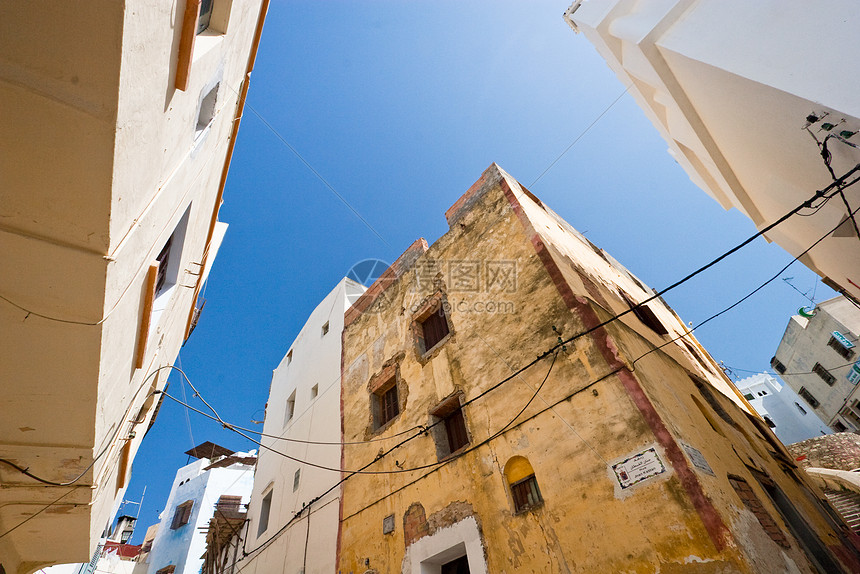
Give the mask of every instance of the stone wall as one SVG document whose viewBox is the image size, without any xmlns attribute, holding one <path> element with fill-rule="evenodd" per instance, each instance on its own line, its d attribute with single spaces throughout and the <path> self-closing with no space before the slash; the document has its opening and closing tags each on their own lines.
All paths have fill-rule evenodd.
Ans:
<svg viewBox="0 0 860 574">
<path fill-rule="evenodd" d="M 803 468 L 815 467 L 848 471 L 860 467 L 860 435 L 852 433 L 836 433 L 830 435 L 812 438 L 787 446 L 789 450 Z"/>
</svg>

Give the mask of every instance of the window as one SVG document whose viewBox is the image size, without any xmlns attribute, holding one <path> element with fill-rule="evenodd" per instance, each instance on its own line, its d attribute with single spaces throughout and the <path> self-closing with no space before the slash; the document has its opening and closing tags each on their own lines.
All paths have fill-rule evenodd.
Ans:
<svg viewBox="0 0 860 574">
<path fill-rule="evenodd" d="M 515 515 L 540 506 L 543 502 L 533 468 L 527 459 L 521 456 L 514 456 L 505 464 L 504 473 L 510 491 Z"/>
<path fill-rule="evenodd" d="M 776 428 L 777 425 L 774 422 L 769 416 L 765 415 L 763 417 L 769 428 Z"/>
<path fill-rule="evenodd" d="M 837 431 L 838 432 L 846 432 L 849 428 L 841 422 L 837 420 L 833 425 L 833 429 Z"/>
<path fill-rule="evenodd" d="M 709 384 L 699 380 L 699 379 L 691 377 L 691 378 L 702 396 L 711 407 L 717 415 L 730 425 L 737 426 L 735 422 L 724 408 L 712 390 Z"/>
<path fill-rule="evenodd" d="M 462 409 L 460 405 L 460 397 L 456 395 L 444 401 L 431 413 L 434 425 L 432 430 L 438 458 L 442 459 L 466 446 L 470 442 Z"/>
<path fill-rule="evenodd" d="M 825 368 L 819 363 L 815 363 L 811 371 L 816 374 L 825 382 L 830 386 L 834 385 L 837 379 Z"/>
<path fill-rule="evenodd" d="M 799 403 L 795 402 L 794 403 L 794 404 L 801 413 L 802 415 L 806 415 L 807 413 L 807 412 Z"/>
<path fill-rule="evenodd" d="M 218 90 L 220 83 L 213 87 L 201 98 L 195 134 L 195 138 L 199 137 L 211 123 L 216 113 L 216 106 Z"/>
<path fill-rule="evenodd" d="M 441 342 L 449 333 L 449 328 L 444 311 L 441 306 L 437 310 L 431 313 L 420 322 L 424 349 L 424 353 L 431 349 Z"/>
<path fill-rule="evenodd" d="M 818 408 L 820 404 L 818 400 L 810 393 L 804 388 L 806 387 L 801 387 L 799 391 L 798 390 L 798 395 L 805 400 L 808 404 L 814 408 Z"/>
<path fill-rule="evenodd" d="M 209 26 L 211 18 L 214 0 L 200 0 L 200 6 L 196 33 L 199 34 L 207 29 Z"/>
<path fill-rule="evenodd" d="M 310 391 L 310 396 L 312 400 L 316 398 L 318 395 L 318 384 L 314 384 L 316 385 L 313 385 Z"/>
<path fill-rule="evenodd" d="M 287 400 L 286 406 L 285 417 L 285 424 L 289 422 L 293 418 L 295 413 L 296 391 L 294 390 Z"/>
<path fill-rule="evenodd" d="M 287 354 L 286 359 L 287 357 L 287 363 L 288 365 L 292 362 L 293 354 L 292 348 Z"/>
<path fill-rule="evenodd" d="M 329 327 L 330 325 L 328 321 L 324 323 L 322 327 L 322 336 L 325 336 L 329 331 Z"/>
<path fill-rule="evenodd" d="M 380 428 L 396 417 L 399 413 L 399 398 L 396 384 L 392 380 L 392 384 L 385 390 L 379 392 L 374 395 L 375 408 L 374 410 L 375 428 Z"/>
<path fill-rule="evenodd" d="M 748 483 L 743 478 L 731 475 L 728 475 L 729 482 L 739 496 L 745 507 L 753 513 L 765 531 L 771 539 L 779 545 L 785 548 L 790 548 L 790 545 L 785 535 L 771 516 L 767 511 Z"/>
<path fill-rule="evenodd" d="M 170 251 L 173 239 L 173 235 L 171 235 L 156 258 L 158 265 L 155 290 L 156 292 L 156 296 L 162 293 L 165 288 L 170 257 Z"/>
<path fill-rule="evenodd" d="M 637 304 L 625 291 L 619 291 L 622 297 L 628 305 L 636 317 L 645 325 L 659 335 L 665 335 L 669 333 L 666 328 L 653 311 L 647 304 Z"/>
<path fill-rule="evenodd" d="M 832 348 L 841 356 L 847 360 L 852 359 L 854 355 L 854 351 L 851 349 L 843 345 L 842 342 L 837 339 L 832 335 L 827 345 Z"/>
<path fill-rule="evenodd" d="M 297 491 L 300 483 L 300 479 L 301 469 L 297 469 L 294 474 L 293 491 L 293 493 Z"/>
<path fill-rule="evenodd" d="M 257 536 L 259 537 L 267 530 L 271 507 L 273 492 L 271 485 L 264 495 L 261 504 L 259 523 L 258 525 Z"/>
<path fill-rule="evenodd" d="M 171 525 L 171 529 L 177 529 L 185 525 L 190 521 L 193 505 L 193 500 L 189 500 L 176 507 L 173 519 Z"/>
<path fill-rule="evenodd" d="M 787 368 L 775 357 L 773 357 L 770 363 L 776 372 L 780 374 L 784 374 Z"/>
<path fill-rule="evenodd" d="M 746 400 L 754 400 L 755 398 L 753 394 L 751 393 L 747 393 L 743 395 Z"/>
<path fill-rule="evenodd" d="M 160 569 L 156 571 L 156 574 L 173 574 L 175 571 L 175 565 L 170 565 L 168 566 Z"/>
</svg>

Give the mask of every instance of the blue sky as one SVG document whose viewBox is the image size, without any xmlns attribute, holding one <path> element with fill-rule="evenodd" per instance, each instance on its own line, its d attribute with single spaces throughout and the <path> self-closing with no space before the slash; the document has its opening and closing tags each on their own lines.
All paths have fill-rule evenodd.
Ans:
<svg viewBox="0 0 860 574">
<path fill-rule="evenodd" d="M 566 1 L 514 2 L 299 2 L 279 0 L 271 3 L 243 120 L 220 217 L 231 225 L 211 273 L 202 320 L 180 355 L 181 365 L 206 399 L 230 422 L 251 427 L 263 417 L 271 375 L 310 312 L 356 262 L 372 257 L 392 262 L 418 236 L 432 242 L 448 230 L 443 212 L 495 161 L 574 226 L 655 289 L 664 287 L 756 232 L 752 223 L 736 211 L 725 211 L 693 183 L 667 153 L 665 142 L 626 93 L 541 179 L 537 179 L 625 89 L 583 35 L 575 35 L 562 19 Z M 165 504 L 176 469 L 188 461 L 184 451 L 207 439 L 239 451 L 255 445 L 166 400 L 134 463 L 127 499 L 138 500 L 145 485 L 147 489 L 134 542 L 138 544 Z M 791 314 L 809 301 L 779 279 L 750 300 L 695 333 L 716 359 L 738 369 L 766 370 Z M 712 270 L 664 296 L 685 321 L 699 322 L 748 293 L 792 259 L 782 249 L 761 239 Z M 785 273 L 801 291 L 813 290 L 818 278 L 798 262 Z M 374 234 L 278 137 L 287 141 L 371 225 Z M 833 294 L 820 283 L 815 294 L 819 301 Z M 180 379 L 173 375 L 170 392 L 181 397 Z M 122 512 L 134 514 L 137 507 L 128 504 Z"/>
</svg>

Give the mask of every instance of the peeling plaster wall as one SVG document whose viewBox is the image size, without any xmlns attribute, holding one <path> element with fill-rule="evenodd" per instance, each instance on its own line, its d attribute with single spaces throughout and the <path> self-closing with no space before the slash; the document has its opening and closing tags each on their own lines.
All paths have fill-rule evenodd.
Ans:
<svg viewBox="0 0 860 574">
<path fill-rule="evenodd" d="M 357 468 L 380 456 L 370 469 L 390 473 L 355 476 L 344 482 L 339 569 L 343 574 L 362 572 L 420 572 L 411 549 L 444 527 L 472 517 L 478 525 L 488 572 L 690 572 L 769 572 L 766 565 L 791 564 L 801 572 L 812 572 L 797 542 L 784 549 L 768 538 L 728 482 L 728 473 L 744 477 L 782 530 L 789 531 L 746 465 L 772 477 L 828 546 L 842 546 L 801 479 L 782 469 L 791 461 L 771 433 L 754 425 L 752 410 L 693 337 L 634 360 L 670 338 L 651 332 L 632 314 L 567 345 L 550 370 L 551 357 L 494 390 L 488 389 L 564 337 L 585 331 L 627 307 L 617 289 L 642 302 L 651 292 L 608 255 L 595 248 L 494 164 L 447 214 L 452 229 L 396 276 L 348 321 L 344 332 L 343 409 L 344 441 L 388 438 L 382 442 L 344 447 L 344 468 Z M 431 413 L 445 398 L 458 394 L 466 401 L 488 392 L 463 408 L 470 443 L 464 455 L 439 464 L 432 434 L 409 430 L 434 422 Z M 394 421 L 377 431 L 371 426 L 368 381 L 394 359 L 408 393 Z M 448 301 L 450 336 L 426 355 L 415 341 L 414 314 L 440 289 Z M 533 467 L 544 502 L 529 510 L 516 513 L 502 468 L 514 455 L 525 456 Z M 622 490 L 611 466 L 652 448 L 664 470 Z M 487 262 L 516 262 L 516 284 L 488 285 Z M 683 333 L 683 322 L 659 299 L 649 306 L 672 335 Z M 711 424 L 695 401 L 711 408 L 689 375 L 696 375 L 732 423 L 710 412 Z M 449 266 L 478 261 L 478 288 Z M 476 312 L 477 303 L 490 301 L 513 304 L 511 312 Z M 536 400 L 529 401 L 546 376 Z M 456 558 L 459 551 L 451 548 L 447 558 Z M 415 435 L 390 453 L 386 450 Z"/>
</svg>

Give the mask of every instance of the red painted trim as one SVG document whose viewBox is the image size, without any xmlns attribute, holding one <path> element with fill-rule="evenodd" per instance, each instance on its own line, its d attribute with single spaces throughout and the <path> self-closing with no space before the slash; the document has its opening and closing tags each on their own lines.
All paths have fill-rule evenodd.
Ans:
<svg viewBox="0 0 860 574">
<path fill-rule="evenodd" d="M 423 238 L 419 238 L 408 247 L 398 258 L 355 302 L 345 313 L 344 322 L 345 328 L 357 319 L 386 289 L 410 267 L 418 257 L 429 249 L 427 241 Z"/>
<path fill-rule="evenodd" d="M 690 467 L 685 456 L 664 423 L 636 377 L 627 368 L 621 368 L 617 375 L 624 388 L 648 425 L 676 473 L 691 502 L 696 509 L 716 549 L 720 551 L 726 547 L 729 531 L 716 509 L 706 495 L 695 473 Z M 546 246 L 526 215 L 506 179 L 502 177 L 501 188 L 524 228 L 540 259 L 568 308 L 578 314 L 587 329 L 591 329 L 601 323 L 593 309 L 583 300 L 577 298 L 568 284 Z M 605 328 L 598 328 L 589 335 L 609 365 L 614 368 L 623 366 L 615 345 Z"/>
</svg>

